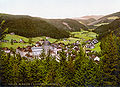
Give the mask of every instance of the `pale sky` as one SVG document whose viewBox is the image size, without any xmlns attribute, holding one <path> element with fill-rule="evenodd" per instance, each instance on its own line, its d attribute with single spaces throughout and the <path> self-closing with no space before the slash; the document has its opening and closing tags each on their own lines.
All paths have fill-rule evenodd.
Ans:
<svg viewBox="0 0 120 87">
<path fill-rule="evenodd" d="M 66 18 L 79 17 L 89 15 L 105 15 L 120 11 L 120 0 L 0 0 L 0 13 L 14 14 L 17 15 L 27 15 L 40 17 L 47 18 Z"/>
</svg>

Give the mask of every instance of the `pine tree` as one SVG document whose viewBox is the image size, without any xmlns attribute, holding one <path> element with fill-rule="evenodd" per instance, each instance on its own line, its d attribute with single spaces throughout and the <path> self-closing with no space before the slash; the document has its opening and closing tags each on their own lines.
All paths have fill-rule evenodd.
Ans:
<svg viewBox="0 0 120 87">
<path fill-rule="evenodd" d="M 98 66 L 94 61 L 91 60 L 87 57 L 86 57 L 83 49 L 80 45 L 80 52 L 78 56 L 76 57 L 75 64 L 75 70 L 76 68 L 74 82 L 75 82 L 75 86 L 100 86 L 102 82 L 102 74 L 101 76 L 102 72 L 99 64 Z"/>
<path fill-rule="evenodd" d="M 19 82 L 22 83 L 28 83 L 28 79 L 27 74 L 28 72 L 26 68 L 27 68 L 27 64 L 28 62 L 27 61 L 23 59 L 22 61 L 21 59 L 21 63 L 19 65 Z"/>
<path fill-rule="evenodd" d="M 3 20 L 0 24 L 0 40 L 1 40 L 5 37 L 7 32 L 8 32 L 8 28 L 3 27 L 5 26 L 5 20 Z"/>
<path fill-rule="evenodd" d="M 13 43 L 13 39 L 11 39 L 11 45 L 13 45 L 14 41 Z"/>
<path fill-rule="evenodd" d="M 50 62 L 49 63 L 48 69 L 49 68 L 46 75 L 45 79 L 45 83 L 48 83 L 46 84 L 51 83 L 55 83 L 55 79 L 57 75 L 57 72 L 56 72 L 58 68 L 58 62 L 54 59 L 56 58 L 52 58 Z"/>
<path fill-rule="evenodd" d="M 119 65 L 120 65 L 119 54 L 118 47 L 116 41 L 116 36 L 112 33 L 110 33 L 110 34 L 106 36 L 106 37 L 102 39 L 102 43 L 101 46 L 102 52 L 104 56 L 103 60 L 101 61 L 103 61 L 103 65 L 104 77 L 104 83 L 105 85 L 109 85 L 116 86 L 120 84 L 120 75 L 119 74 L 120 70 Z"/>
</svg>

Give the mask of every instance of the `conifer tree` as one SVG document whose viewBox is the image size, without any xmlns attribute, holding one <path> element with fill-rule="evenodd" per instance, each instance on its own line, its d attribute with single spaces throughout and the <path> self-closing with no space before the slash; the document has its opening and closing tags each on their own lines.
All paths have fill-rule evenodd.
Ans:
<svg viewBox="0 0 120 87">
<path fill-rule="evenodd" d="M 104 84 L 107 85 L 116 86 L 120 84 L 120 73 L 119 75 L 120 70 L 119 66 L 120 66 L 119 54 L 118 47 L 116 41 L 116 36 L 112 33 L 110 33 L 110 34 L 106 36 L 106 37 L 102 39 L 102 43 L 101 46 L 102 52 L 104 56 L 103 60 L 101 61 L 103 61 L 103 65 L 104 77 Z"/>
<path fill-rule="evenodd" d="M 45 79 L 45 83 L 55 83 L 55 79 L 57 75 L 57 72 L 56 72 L 58 68 L 58 62 L 54 59 L 56 58 L 52 58 L 50 62 L 49 60 L 49 67 L 48 65 L 49 68 L 46 75 Z"/>
<path fill-rule="evenodd" d="M 11 45 L 13 45 L 14 41 L 13 43 L 13 39 L 11 39 Z"/>
</svg>

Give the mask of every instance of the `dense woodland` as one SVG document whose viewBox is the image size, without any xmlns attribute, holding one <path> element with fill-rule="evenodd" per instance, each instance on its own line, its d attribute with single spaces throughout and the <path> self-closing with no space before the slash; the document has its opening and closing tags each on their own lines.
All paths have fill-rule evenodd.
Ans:
<svg viewBox="0 0 120 87">
<path fill-rule="evenodd" d="M 6 21 L 4 25 L 2 26 L 10 29 L 7 31 L 10 32 L 8 33 L 13 32 L 18 35 L 26 37 L 33 37 L 46 36 L 54 38 L 68 38 L 70 34 L 69 31 L 80 31 L 81 29 L 88 30 L 88 28 L 84 25 L 75 20 L 69 19 L 57 19 L 53 20 L 49 19 L 45 19 L 41 18 L 33 17 L 25 15 L 14 15 L 4 14 L 0 14 L 1 18 L 0 16 L 0 21 L 1 23 L 3 19 L 4 20 Z M 69 27 L 70 25 L 71 30 L 70 28 L 63 24 L 64 22 L 68 24 Z"/>
<path fill-rule="evenodd" d="M 77 32 L 75 31 L 80 31 L 80 29 L 87 30 L 89 29 L 84 25 L 77 21 L 72 19 L 46 19 L 44 20 L 51 24 L 58 28 L 58 29 L 62 29 L 68 31 L 72 31 Z M 69 25 L 67 26 L 64 24 L 62 23 L 65 23 Z M 69 26 L 69 27 L 68 28 L 68 26 Z M 71 29 L 70 30 L 70 28 L 71 28 Z"/>
<path fill-rule="evenodd" d="M 93 31 L 99 34 L 99 39 L 101 39 L 107 34 L 111 32 L 114 32 L 115 35 L 120 36 L 120 30 L 119 32 L 120 24 L 120 19 L 117 19 L 115 20 L 109 24 L 107 25 L 103 25 L 99 27 L 98 27 Z"/>
<path fill-rule="evenodd" d="M 27 37 L 33 37 L 46 36 L 56 38 L 60 38 L 69 37 L 69 32 L 66 31 L 61 29 L 60 30 L 58 29 L 54 26 L 50 24 L 45 21 L 42 20 L 38 18 L 33 18 L 29 16 L 18 16 L 8 15 L 4 15 L 2 16 L 1 16 L 0 20 L 3 21 L 1 20 L 5 20 L 5 25 L 4 23 L 3 27 L 9 28 L 8 33 L 13 32 L 14 32 L 18 35 L 24 36 Z"/>
</svg>

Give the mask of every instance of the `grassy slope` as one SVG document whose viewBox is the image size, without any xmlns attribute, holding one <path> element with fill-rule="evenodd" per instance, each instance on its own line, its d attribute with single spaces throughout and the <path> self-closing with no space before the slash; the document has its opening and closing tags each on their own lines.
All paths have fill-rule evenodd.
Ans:
<svg viewBox="0 0 120 87">
<path fill-rule="evenodd" d="M 2 47 L 6 47 L 10 48 L 11 47 L 15 49 L 19 46 L 22 47 L 26 47 L 24 46 L 31 45 L 27 42 L 30 40 L 27 38 L 22 36 L 16 35 L 14 35 L 6 34 L 6 37 L 3 39 L 8 40 L 10 41 L 7 43 L 2 42 L 1 45 Z M 33 43 L 32 44 L 36 44 L 34 43 L 42 39 L 45 39 L 45 36 L 40 36 L 42 37 L 38 37 L 32 38 Z M 13 44 L 15 45 L 11 45 L 10 40 L 11 42 L 11 39 L 15 40 L 19 42 L 21 38 L 22 39 L 26 42 L 28 43 L 15 43 Z M 52 43 L 56 41 L 58 39 L 51 38 L 47 39 Z"/>
<path fill-rule="evenodd" d="M 90 32 L 82 30 L 81 32 L 71 32 L 72 35 L 74 35 L 74 37 L 67 38 L 67 41 L 63 41 L 63 40 L 58 41 L 58 42 L 62 42 L 66 44 L 71 43 L 73 43 L 78 40 L 79 41 L 82 43 L 85 41 L 87 41 L 87 40 L 96 38 L 96 36 L 97 34 L 93 32 Z M 70 40 L 70 41 L 69 42 L 69 40 Z"/>
<path fill-rule="evenodd" d="M 97 20 L 93 18 L 91 18 L 86 20 L 82 19 L 84 20 L 80 19 L 76 19 L 76 20 L 85 25 L 86 25 L 95 21 Z"/>
<path fill-rule="evenodd" d="M 74 33 L 74 37 L 76 37 L 84 39 L 86 41 L 90 39 L 96 38 L 96 36 L 97 34 L 93 32 L 83 31 L 81 32 L 72 32 L 73 35 Z"/>
</svg>

